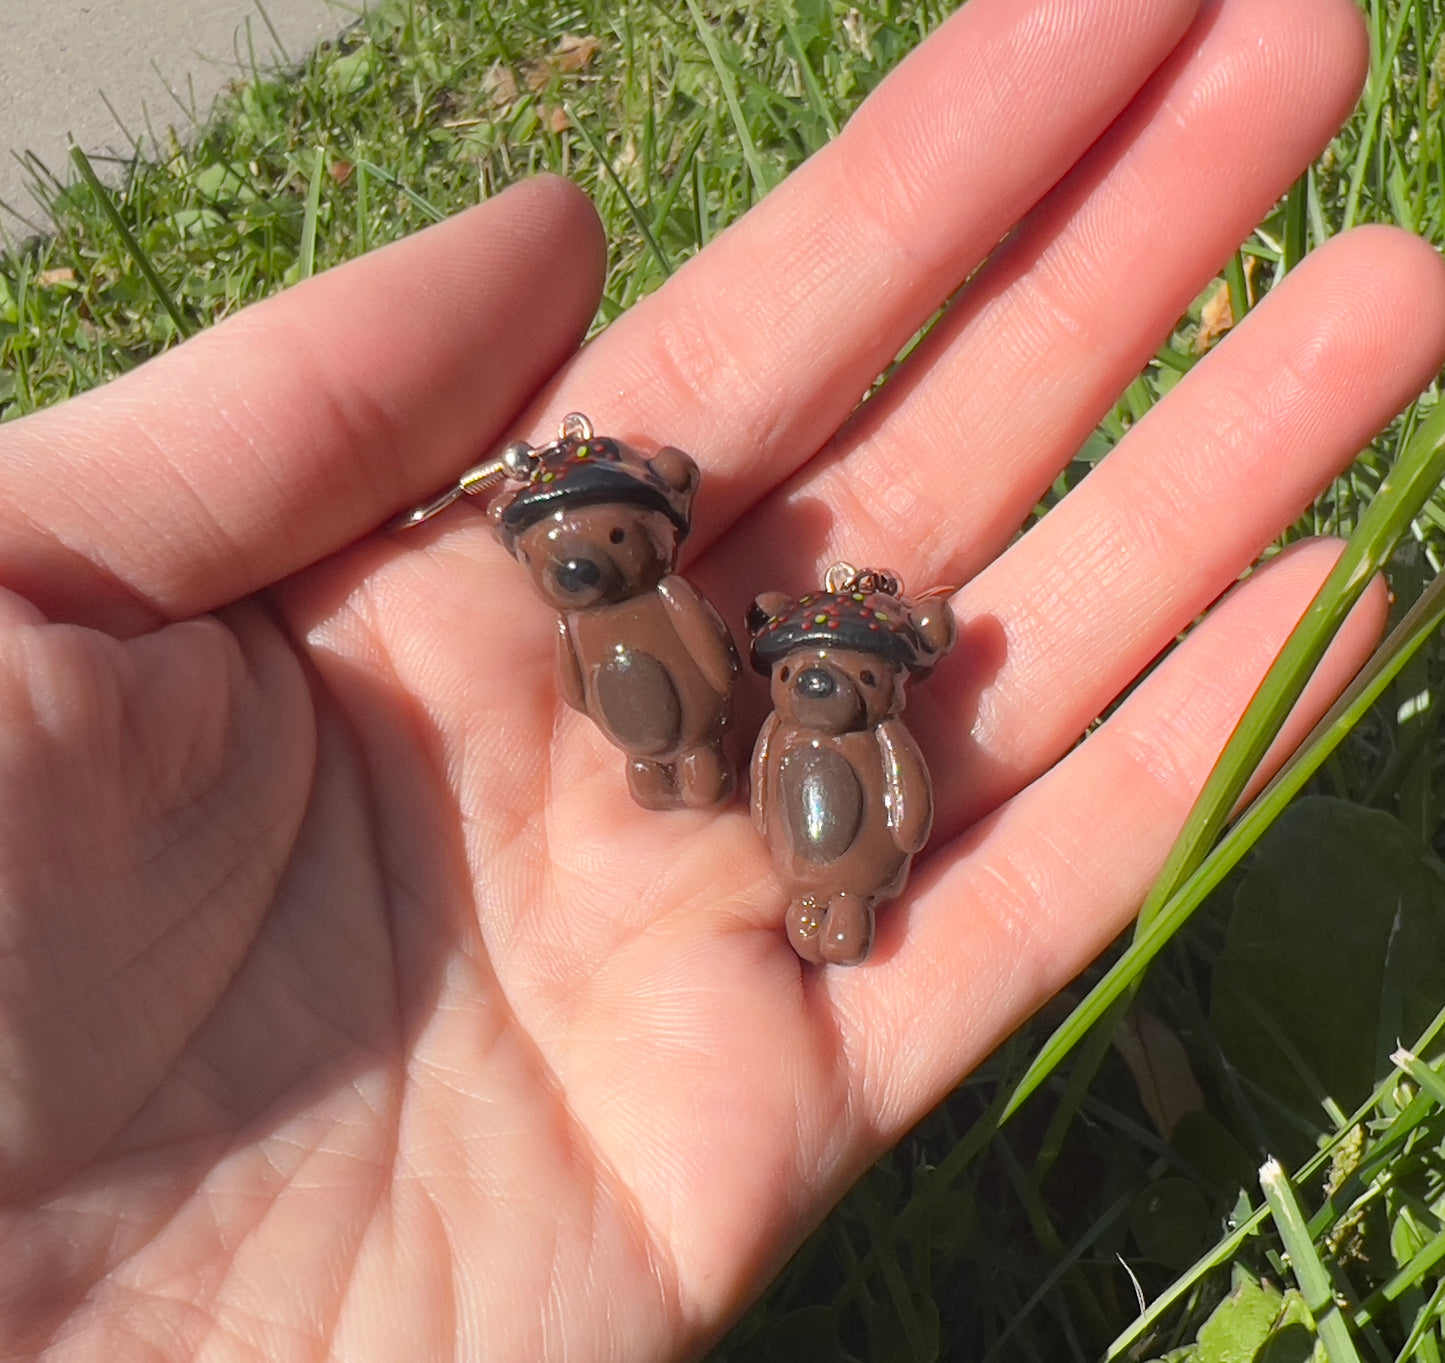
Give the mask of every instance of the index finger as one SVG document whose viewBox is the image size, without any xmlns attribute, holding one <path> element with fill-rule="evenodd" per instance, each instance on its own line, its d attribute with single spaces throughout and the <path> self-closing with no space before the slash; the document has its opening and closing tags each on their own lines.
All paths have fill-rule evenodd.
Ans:
<svg viewBox="0 0 1445 1363">
<path fill-rule="evenodd" d="M 473 210 L 253 306 L 107 386 L 0 429 L 0 585 L 27 598 L 52 617 L 129 633 L 200 613 L 264 587 L 355 539 L 415 492 L 417 477 L 441 480 L 487 449 L 581 340 L 600 296 L 605 254 L 595 214 L 583 195 L 564 180 L 546 177 L 515 186 Z"/>
</svg>

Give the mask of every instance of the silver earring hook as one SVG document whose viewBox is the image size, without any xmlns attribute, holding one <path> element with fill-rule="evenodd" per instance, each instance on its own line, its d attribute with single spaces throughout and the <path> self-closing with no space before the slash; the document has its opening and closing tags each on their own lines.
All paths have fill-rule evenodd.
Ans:
<svg viewBox="0 0 1445 1363">
<path fill-rule="evenodd" d="M 556 440 L 547 446 L 535 448 L 523 441 L 511 442 L 498 456 L 475 465 L 463 472 L 457 481 L 427 501 L 393 517 L 385 526 L 386 531 L 398 531 L 415 527 L 431 519 L 465 496 L 478 496 L 490 492 L 508 480 L 523 485 L 529 482 L 545 456 L 569 444 L 589 441 L 595 432 L 591 421 L 583 413 L 571 412 L 562 418 Z"/>
<path fill-rule="evenodd" d="M 386 530 L 393 531 L 415 527 L 437 515 L 463 497 L 479 495 L 497 486 L 507 477 L 509 471 L 504 457 L 483 462 L 466 470 L 455 483 L 428 501 L 418 505 L 395 517 L 387 523 Z"/>
</svg>

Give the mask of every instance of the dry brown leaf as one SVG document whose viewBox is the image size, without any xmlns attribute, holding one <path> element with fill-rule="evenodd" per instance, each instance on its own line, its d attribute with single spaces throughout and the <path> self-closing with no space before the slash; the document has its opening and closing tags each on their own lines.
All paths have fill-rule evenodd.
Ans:
<svg viewBox="0 0 1445 1363">
<path fill-rule="evenodd" d="M 489 92 L 492 102 L 499 106 L 506 106 L 517 99 L 519 91 L 515 73 L 501 62 L 497 62 L 489 69 L 483 80 L 483 89 Z"/>
<path fill-rule="evenodd" d="M 329 173 L 334 182 L 339 185 L 343 185 L 349 180 L 354 168 L 351 162 L 344 160 L 336 160 L 329 165 Z"/>
<path fill-rule="evenodd" d="M 1235 324 L 1228 284 L 1221 279 L 1212 293 L 1202 306 L 1199 328 L 1195 338 L 1195 349 L 1198 354 L 1203 354 Z"/>
<path fill-rule="evenodd" d="M 574 73 L 583 69 L 590 63 L 600 46 L 600 40 L 592 35 L 569 35 L 562 36 L 551 54 L 542 57 L 530 58 L 520 66 L 522 78 L 530 92 L 536 93 L 545 88 L 555 75 Z"/>
<path fill-rule="evenodd" d="M 595 35 L 581 35 L 567 34 L 560 39 L 552 55 L 552 59 L 556 69 L 562 72 L 577 72 L 589 64 L 600 46 L 600 41 Z"/>
<path fill-rule="evenodd" d="M 1202 1090 L 1193 1074 L 1182 1044 L 1174 1032 L 1156 1015 L 1144 1008 L 1132 1009 L 1114 1036 L 1114 1044 L 1134 1078 L 1145 1111 L 1161 1135 L 1168 1138 L 1177 1122 L 1187 1112 L 1201 1110 L 1205 1107 Z"/>
<path fill-rule="evenodd" d="M 552 108 L 543 110 L 543 120 L 547 128 L 554 133 L 560 133 L 572 125 L 565 110 L 561 108 Z"/>
<path fill-rule="evenodd" d="M 1240 320 L 1234 316 L 1227 282 L 1221 279 L 1201 310 L 1201 321 L 1195 344 L 1197 353 L 1202 354 Z M 1259 257 L 1246 253 L 1243 258 L 1244 288 L 1247 308 L 1254 306 L 1258 297 L 1254 281 L 1259 265 Z"/>
<path fill-rule="evenodd" d="M 59 267 L 44 271 L 36 276 L 36 283 L 43 287 L 74 281 L 76 277 L 74 269 L 69 267 Z"/>
</svg>

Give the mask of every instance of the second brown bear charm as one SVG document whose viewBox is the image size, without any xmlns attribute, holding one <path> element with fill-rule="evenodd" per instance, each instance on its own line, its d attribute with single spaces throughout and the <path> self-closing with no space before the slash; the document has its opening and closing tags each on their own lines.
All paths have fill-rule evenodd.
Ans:
<svg viewBox="0 0 1445 1363">
<path fill-rule="evenodd" d="M 838 564 L 828 571 L 825 590 L 794 600 L 779 592 L 758 596 L 749 613 L 753 667 L 771 678 L 772 711 L 759 733 L 752 761 L 752 814 L 789 896 L 785 928 L 798 955 L 811 962 L 858 964 L 872 948 L 875 906 L 902 893 L 913 855 L 927 842 L 933 818 L 932 784 L 923 757 L 901 719 L 907 678 L 925 676 L 956 641 L 956 622 L 945 600 L 924 598 L 910 602 L 893 574 Z"/>
</svg>

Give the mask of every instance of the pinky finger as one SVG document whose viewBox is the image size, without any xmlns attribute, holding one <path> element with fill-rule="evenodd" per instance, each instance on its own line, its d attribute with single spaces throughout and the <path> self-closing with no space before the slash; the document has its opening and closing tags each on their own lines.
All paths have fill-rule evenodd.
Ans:
<svg viewBox="0 0 1445 1363">
<path fill-rule="evenodd" d="M 1047 774 L 919 867 L 910 904 L 882 920 L 875 966 L 829 981 L 836 1005 L 856 1043 L 851 1056 L 867 1114 L 885 1140 L 895 1139 L 1015 1028 L 1107 946 L 1137 910 L 1244 708 L 1339 554 L 1337 542 L 1311 542 L 1281 555 L 1235 590 L 1093 735 Z M 1388 609 L 1383 584 L 1376 582 L 1349 617 L 1265 762 L 1271 769 L 1288 754 L 1359 667 L 1378 638 Z"/>
</svg>

